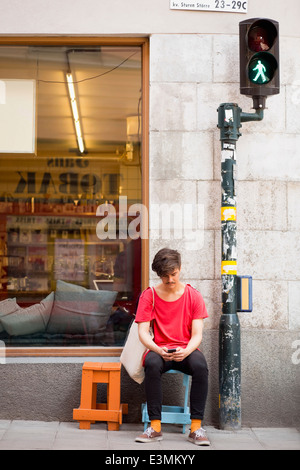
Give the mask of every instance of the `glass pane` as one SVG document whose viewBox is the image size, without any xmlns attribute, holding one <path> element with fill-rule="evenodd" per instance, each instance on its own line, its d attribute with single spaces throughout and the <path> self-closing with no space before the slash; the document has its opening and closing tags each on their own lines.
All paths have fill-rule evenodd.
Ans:
<svg viewBox="0 0 300 470">
<path fill-rule="evenodd" d="M 129 236 L 127 228 L 133 217 L 126 216 L 131 205 L 141 203 L 141 101 L 141 49 L 137 47 L 107 47 L 0 47 L 0 81 L 5 84 L 12 80 L 34 80 L 36 85 L 36 150 L 35 155 L 4 153 L 0 155 L 0 338 L 6 345 L 25 346 L 60 346 L 73 345 L 122 346 L 141 288 L 141 242 L 139 236 Z M 5 106 L 0 105 L 0 114 L 5 117 Z"/>
</svg>

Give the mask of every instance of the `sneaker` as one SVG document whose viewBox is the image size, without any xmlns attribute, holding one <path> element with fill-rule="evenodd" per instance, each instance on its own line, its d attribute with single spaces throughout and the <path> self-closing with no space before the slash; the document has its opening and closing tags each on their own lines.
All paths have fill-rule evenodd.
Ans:
<svg viewBox="0 0 300 470">
<path fill-rule="evenodd" d="M 161 432 L 156 432 L 152 427 L 148 427 L 142 435 L 138 436 L 135 440 L 137 442 L 147 443 L 149 442 L 160 441 L 164 438 L 163 437 Z"/>
<path fill-rule="evenodd" d="M 208 439 L 206 435 L 206 431 L 202 428 L 198 428 L 195 432 L 189 434 L 188 441 L 189 441 L 197 445 L 204 446 L 208 446 L 210 445 L 210 441 Z"/>
</svg>

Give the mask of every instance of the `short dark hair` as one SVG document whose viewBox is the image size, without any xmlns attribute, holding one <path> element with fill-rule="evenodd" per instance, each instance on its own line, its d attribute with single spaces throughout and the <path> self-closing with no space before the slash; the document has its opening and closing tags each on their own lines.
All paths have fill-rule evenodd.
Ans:
<svg viewBox="0 0 300 470">
<path fill-rule="evenodd" d="M 177 250 L 173 250 L 168 248 L 162 248 L 155 256 L 152 265 L 152 269 L 160 278 L 170 273 L 176 269 L 181 269 L 181 255 Z"/>
</svg>

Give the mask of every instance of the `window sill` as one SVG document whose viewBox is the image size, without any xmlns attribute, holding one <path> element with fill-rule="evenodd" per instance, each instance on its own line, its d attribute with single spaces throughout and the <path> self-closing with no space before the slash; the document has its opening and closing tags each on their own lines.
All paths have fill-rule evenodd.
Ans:
<svg viewBox="0 0 300 470">
<path fill-rule="evenodd" d="M 22 357 L 95 357 L 95 356 L 100 358 L 103 357 L 119 357 L 123 349 L 122 347 L 54 347 L 47 347 L 43 348 L 31 347 L 8 347 L 5 351 L 5 355 L 7 358 Z"/>
</svg>

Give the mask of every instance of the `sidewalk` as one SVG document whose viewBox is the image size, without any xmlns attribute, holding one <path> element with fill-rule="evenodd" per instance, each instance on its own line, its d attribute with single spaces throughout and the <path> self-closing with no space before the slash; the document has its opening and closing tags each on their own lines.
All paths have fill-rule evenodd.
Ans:
<svg viewBox="0 0 300 470">
<path fill-rule="evenodd" d="M 107 451 L 106 455 L 113 455 L 114 450 L 126 451 L 126 455 L 133 454 L 137 451 L 159 451 L 163 454 L 166 450 L 176 454 L 181 451 L 195 453 L 200 451 L 217 450 L 300 450 L 300 428 L 243 428 L 238 432 L 222 431 L 210 426 L 204 427 L 211 442 L 211 447 L 199 447 L 187 441 L 188 429 L 186 435 L 182 435 L 182 428 L 177 425 L 163 425 L 163 441 L 149 444 L 135 443 L 135 437 L 143 432 L 143 424 L 123 424 L 118 432 L 108 432 L 106 423 L 97 423 L 91 426 L 91 430 L 80 430 L 78 422 L 57 422 L 15 421 L 0 420 L 0 450 L 98 450 Z"/>
</svg>

